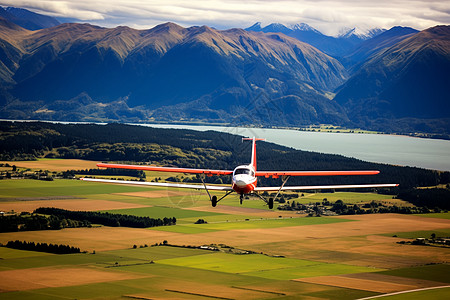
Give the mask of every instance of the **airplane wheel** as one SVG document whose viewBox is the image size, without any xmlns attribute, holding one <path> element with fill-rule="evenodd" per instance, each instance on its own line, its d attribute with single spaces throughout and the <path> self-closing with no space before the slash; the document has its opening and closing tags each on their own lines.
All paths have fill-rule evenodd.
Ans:
<svg viewBox="0 0 450 300">
<path fill-rule="evenodd" d="M 240 203 L 242 206 L 243 200 L 243 195 L 241 195 L 240 198 Z"/>
<path fill-rule="evenodd" d="M 212 207 L 216 207 L 217 203 L 217 196 L 212 196 L 211 201 Z"/>
<path fill-rule="evenodd" d="M 273 198 L 269 198 L 268 205 L 269 209 L 273 209 L 274 205 L 274 201 Z"/>
</svg>

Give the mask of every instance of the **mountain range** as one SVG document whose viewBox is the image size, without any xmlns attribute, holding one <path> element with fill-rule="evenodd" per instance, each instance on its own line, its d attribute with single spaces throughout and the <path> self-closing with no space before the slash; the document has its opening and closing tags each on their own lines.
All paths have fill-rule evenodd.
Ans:
<svg viewBox="0 0 450 300">
<path fill-rule="evenodd" d="M 391 46 L 387 50 L 379 52 L 371 56 L 339 90 L 334 100 L 344 106 L 351 115 L 358 116 L 353 120 L 373 120 L 377 118 L 387 119 L 416 118 L 420 119 L 449 118 L 450 106 L 449 96 L 450 86 L 450 26 L 437 26 L 412 35 Z"/>
<path fill-rule="evenodd" d="M 228 121 L 234 116 L 273 101 L 280 107 L 291 106 L 301 109 L 303 117 L 297 120 L 303 124 L 328 120 L 340 123 L 348 121 L 342 109 L 329 99 L 329 92 L 342 84 L 348 75 L 339 62 L 307 44 L 281 34 L 251 33 L 241 29 L 218 31 L 205 26 L 185 28 L 172 23 L 163 24 L 149 30 L 137 30 L 126 27 L 108 29 L 86 24 L 65 24 L 37 31 L 28 31 L 4 20 L 0 25 L 0 35 L 5 53 L 2 58 L 3 63 L 1 77 L 8 104 L 15 100 L 32 103 L 41 101 L 44 108 L 37 110 L 41 112 L 53 111 L 51 104 L 58 100 L 69 100 L 83 93 L 99 102 L 109 103 L 120 98 L 126 99 L 129 106 L 143 106 L 153 110 L 152 118 L 196 118 L 200 115 L 209 120 Z M 292 120 L 279 120 L 290 123 L 297 116 L 292 114 Z M 184 105 L 186 109 L 180 110 L 180 105 Z"/>
<path fill-rule="evenodd" d="M 51 27 L 59 25 L 61 23 L 57 19 L 52 17 L 40 14 L 35 13 L 31 11 L 25 9 L 12 7 L 5 7 L 7 8 L 0 7 L 0 17 L 1 17 L 22 27 L 26 29 L 33 30 L 37 30 Z"/>
<path fill-rule="evenodd" d="M 448 96 L 450 89 L 450 26 L 438 26 L 419 32 L 411 28 L 394 27 L 389 30 L 372 30 L 363 35 L 356 29 L 349 30 L 337 37 L 326 36 L 307 24 L 298 24 L 289 28 L 280 24 L 271 24 L 263 28 L 258 23 L 247 29 L 217 30 L 206 26 L 182 27 L 173 23 L 165 23 L 148 30 L 138 30 L 127 27 L 104 28 L 88 24 L 67 23 L 36 30 L 25 29 L 15 18 L 0 18 L 0 117 L 5 118 L 80 121 L 109 121 L 113 120 L 137 122 L 164 121 L 224 123 L 272 126 L 296 126 L 321 123 L 399 132 L 418 131 L 450 133 L 450 114 Z"/>
<path fill-rule="evenodd" d="M 353 50 L 363 42 L 377 36 L 385 31 L 384 29 L 375 28 L 365 31 L 355 28 L 342 29 L 340 34 L 336 37 L 323 34 L 323 33 L 307 24 L 303 23 L 296 24 L 288 27 L 285 25 L 278 23 L 273 23 L 261 28 L 261 22 L 258 22 L 250 27 L 246 28 L 247 31 L 262 32 L 279 32 L 295 38 L 301 41 L 309 44 L 329 55 L 338 59 Z"/>
</svg>

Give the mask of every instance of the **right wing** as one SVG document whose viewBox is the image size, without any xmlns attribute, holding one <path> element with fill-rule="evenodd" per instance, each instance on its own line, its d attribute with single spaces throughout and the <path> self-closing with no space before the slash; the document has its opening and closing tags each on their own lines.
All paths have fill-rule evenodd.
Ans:
<svg viewBox="0 0 450 300">
<path fill-rule="evenodd" d="M 205 188 L 209 190 L 226 191 L 230 191 L 233 189 L 228 186 L 209 185 L 191 184 L 169 183 L 151 182 L 135 181 L 113 180 L 104 179 L 84 178 L 79 179 L 84 181 L 99 182 L 105 183 L 126 184 L 130 185 L 151 186 L 167 187 L 178 188 L 184 188 L 189 189 L 204 190 Z"/>
<path fill-rule="evenodd" d="M 234 171 L 226 170 L 221 170 L 199 169 L 186 168 L 170 167 L 161 167 L 145 165 L 134 165 L 114 164 L 98 163 L 97 165 L 98 167 L 109 168 L 123 169 L 144 170 L 150 171 L 171 172 L 183 173 L 196 174 L 204 174 L 208 176 L 217 175 L 231 175 Z"/>
<path fill-rule="evenodd" d="M 371 170 L 369 171 L 256 171 L 255 176 L 263 176 L 267 178 L 270 177 L 277 178 L 280 176 L 333 176 L 356 175 L 375 175 L 381 173 L 376 170 Z"/>
<path fill-rule="evenodd" d="M 400 185 L 398 184 L 361 184 L 359 185 L 335 185 L 313 186 L 284 186 L 280 188 L 281 187 L 257 187 L 253 190 L 256 191 L 276 191 L 297 190 L 308 190 L 331 189 L 341 189 L 364 188 L 381 188 L 396 187 Z"/>
</svg>

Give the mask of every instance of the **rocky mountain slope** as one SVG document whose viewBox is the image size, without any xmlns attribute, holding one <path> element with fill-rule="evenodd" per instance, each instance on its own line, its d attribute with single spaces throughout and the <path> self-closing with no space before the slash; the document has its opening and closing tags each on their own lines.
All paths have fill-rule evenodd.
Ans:
<svg viewBox="0 0 450 300">
<path fill-rule="evenodd" d="M 2 102 L 9 104 L 18 100 L 31 103 L 42 102 L 41 113 L 50 113 L 49 105 L 58 100 L 69 100 L 85 92 L 95 102 L 108 103 L 124 98 L 130 107 L 141 106 L 153 110 L 156 118 L 168 113 L 179 118 L 199 118 L 195 114 L 203 112 L 208 119 L 229 119 L 244 110 L 251 110 L 257 104 L 295 99 L 289 105 L 306 109 L 307 119 L 297 118 L 295 123 L 322 122 L 330 118 L 339 123 L 348 121 L 344 112 L 331 101 L 329 92 L 341 85 L 347 77 L 345 69 L 339 62 L 307 44 L 281 34 L 256 32 L 252 33 L 239 29 L 220 31 L 205 26 L 185 28 L 172 23 L 163 24 L 148 30 L 137 30 L 126 27 L 103 28 L 87 24 L 65 24 L 32 32 L 19 27 L 3 19 L 0 23 L 0 41 L 4 55 L 0 56 L 3 71 L 0 75 L 3 95 Z M 317 111 L 312 103 L 319 103 L 324 109 Z M 179 104 L 183 104 L 185 108 L 180 110 Z M 158 110 L 164 106 L 162 115 Z M 333 112 L 331 116 L 323 112 Z"/>
<path fill-rule="evenodd" d="M 58 20 L 52 17 L 40 14 L 35 13 L 25 9 L 12 7 L 5 7 L 7 8 L 0 7 L 0 17 L 1 17 L 22 27 L 26 29 L 33 30 L 37 30 L 51 27 L 59 25 L 60 23 Z"/>
<path fill-rule="evenodd" d="M 362 122 L 379 118 L 384 119 L 400 119 L 404 118 L 435 119 L 450 119 L 450 102 L 448 96 L 450 92 L 450 26 L 437 26 L 412 35 L 389 47 L 373 56 L 345 83 L 334 99 L 346 108 L 355 121 Z"/>
</svg>

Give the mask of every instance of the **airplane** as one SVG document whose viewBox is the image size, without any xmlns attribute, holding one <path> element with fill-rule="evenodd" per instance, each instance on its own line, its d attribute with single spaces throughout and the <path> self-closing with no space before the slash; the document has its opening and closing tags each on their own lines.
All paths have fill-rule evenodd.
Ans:
<svg viewBox="0 0 450 300">
<path fill-rule="evenodd" d="M 217 203 L 234 192 L 240 195 L 240 204 L 242 204 L 245 195 L 255 195 L 268 204 L 269 209 L 273 209 L 275 201 L 281 191 L 294 190 L 294 191 L 307 190 L 338 189 L 363 188 L 375 188 L 379 187 L 384 188 L 396 187 L 399 184 L 370 184 L 348 185 L 299 186 L 284 186 L 291 176 L 331 176 L 364 175 L 375 175 L 381 173 L 375 170 L 361 171 L 261 171 L 257 170 L 256 153 L 256 141 L 265 140 L 260 138 L 252 138 L 242 138 L 242 141 L 252 141 L 251 163 L 247 165 L 239 165 L 233 170 L 223 170 L 201 169 L 170 167 L 163 167 L 144 165 L 130 165 L 118 164 L 98 163 L 97 166 L 103 168 L 129 169 L 165 172 L 172 172 L 192 174 L 201 174 L 202 185 L 196 184 L 165 183 L 155 182 L 147 182 L 115 180 L 88 178 L 81 178 L 81 180 L 97 182 L 127 184 L 155 186 L 194 189 L 204 189 L 207 193 L 210 199 L 212 207 L 216 207 Z M 216 185 L 206 185 L 204 179 L 205 174 L 206 176 L 221 175 L 232 175 L 232 182 L 231 186 Z M 257 187 L 257 177 L 276 178 L 282 177 L 282 182 L 281 186 L 273 187 Z M 277 192 L 275 196 L 267 199 L 258 193 L 262 192 L 268 192 L 270 191 Z M 210 191 L 224 191 L 225 193 L 220 199 L 215 195 L 211 195 Z"/>
</svg>

